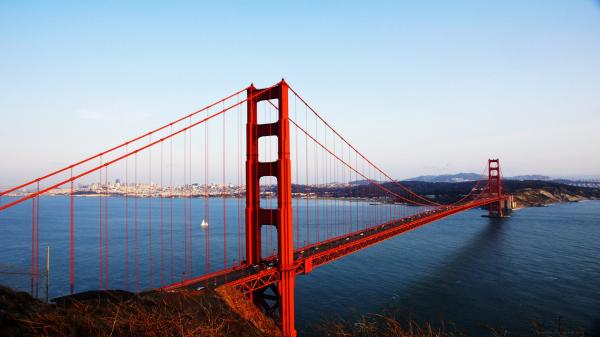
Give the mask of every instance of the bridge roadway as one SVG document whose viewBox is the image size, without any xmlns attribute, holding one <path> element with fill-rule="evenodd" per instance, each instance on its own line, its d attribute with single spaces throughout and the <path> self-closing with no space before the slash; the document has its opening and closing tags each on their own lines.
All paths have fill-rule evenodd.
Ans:
<svg viewBox="0 0 600 337">
<path fill-rule="evenodd" d="M 295 267 L 296 274 L 307 274 L 317 267 L 335 260 L 393 237 L 441 219 L 466 210 L 483 206 L 498 201 L 499 196 L 490 196 L 490 197 L 452 206 L 442 206 L 407 217 L 350 233 L 295 250 Z M 258 265 L 248 265 L 244 264 L 173 284 L 161 289 L 165 291 L 174 291 L 186 289 L 197 290 L 207 287 L 214 288 L 223 285 L 233 286 L 245 293 L 271 285 L 279 280 L 276 256 L 270 256 Z"/>
</svg>

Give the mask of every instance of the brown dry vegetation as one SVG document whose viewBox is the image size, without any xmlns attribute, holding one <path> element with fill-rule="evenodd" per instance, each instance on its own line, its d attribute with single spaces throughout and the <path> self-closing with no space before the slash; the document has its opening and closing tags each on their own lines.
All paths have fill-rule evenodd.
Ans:
<svg viewBox="0 0 600 337">
<path fill-rule="evenodd" d="M 126 292 L 92 292 L 82 293 L 53 305 L 44 304 L 21 292 L 16 293 L 6 287 L 0 287 L 0 329 L 2 336 L 272 336 L 256 328 L 252 323 L 231 310 L 223 298 L 210 289 L 200 292 L 152 292 L 137 294 Z M 260 314 L 257 309 L 253 314 Z"/>
<path fill-rule="evenodd" d="M 225 301 L 231 310 L 249 322 L 265 335 L 276 337 L 282 336 L 281 332 L 272 319 L 266 316 L 250 301 L 241 293 L 232 287 L 227 286 L 223 286 L 216 289 L 216 293 Z"/>
<path fill-rule="evenodd" d="M 464 337 L 469 335 L 459 329 L 441 322 L 435 326 L 429 323 L 425 324 L 421 324 L 411 319 L 404 319 L 393 313 L 389 313 L 384 315 L 368 315 L 364 316 L 357 322 L 351 322 L 340 318 L 322 323 L 316 327 L 318 336 L 335 337 Z M 509 331 L 503 328 L 495 328 L 487 326 L 481 326 L 488 332 L 480 335 L 490 337 L 525 336 L 552 337 L 573 337 L 596 336 L 596 334 L 586 334 L 582 329 L 572 328 L 565 325 L 560 318 L 549 325 L 542 324 L 536 321 L 530 321 L 531 325 L 529 331 L 524 331 L 517 333 Z"/>
<path fill-rule="evenodd" d="M 380 337 L 448 337 L 466 336 L 463 333 L 448 331 L 445 326 L 434 327 L 430 324 L 421 325 L 412 320 L 408 320 L 404 323 L 392 316 L 382 315 L 368 315 L 356 322 L 351 322 L 341 319 L 324 322 L 317 327 L 318 333 L 323 336 L 332 337 L 371 337 L 375 336 Z M 503 336 L 501 335 L 492 335 L 495 336 Z"/>
<path fill-rule="evenodd" d="M 216 336 L 251 336 L 281 337 L 281 333 L 272 320 L 264 315 L 238 291 L 229 287 L 223 287 L 212 290 L 177 292 L 149 292 L 137 294 L 121 291 L 100 291 L 81 293 L 65 299 L 59 300 L 57 304 L 45 304 L 22 292 L 15 292 L 8 288 L 0 286 L 0 336 Z M 466 335 L 452 326 L 446 326 L 442 321 L 439 325 L 420 324 L 410 319 L 404 319 L 397 314 L 389 313 L 385 315 L 366 315 L 357 322 L 340 319 L 325 321 L 317 326 L 315 336 L 344 337 L 456 337 Z M 542 336 L 586 336 L 581 330 L 569 329 L 559 320 L 555 326 L 548 328 L 534 321 L 529 335 Z M 489 337 L 511 336 L 509 332 L 503 329 L 487 328 Z"/>
</svg>

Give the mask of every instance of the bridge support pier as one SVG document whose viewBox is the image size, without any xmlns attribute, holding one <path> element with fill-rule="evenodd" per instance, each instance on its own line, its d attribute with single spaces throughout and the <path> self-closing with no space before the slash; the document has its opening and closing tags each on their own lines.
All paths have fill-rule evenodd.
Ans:
<svg viewBox="0 0 600 337">
<path fill-rule="evenodd" d="M 488 159 L 488 183 L 489 193 L 493 196 L 498 198 L 497 202 L 489 203 L 489 218 L 500 218 L 504 217 L 503 203 L 502 186 L 499 159 Z"/>
<path fill-rule="evenodd" d="M 294 318 L 294 294 L 295 280 L 293 236 L 291 174 L 289 123 L 288 106 L 288 85 L 283 79 L 278 85 L 264 90 L 256 89 L 252 84 L 247 91 L 247 146 L 246 181 L 246 262 L 251 265 L 260 264 L 262 260 L 261 251 L 261 226 L 270 225 L 275 227 L 277 231 L 278 246 L 276 267 L 280 275 L 277 290 L 279 306 L 279 320 L 284 337 L 296 337 Z M 265 209 L 260 207 L 260 177 L 273 176 L 277 181 L 277 209 Z M 258 143 L 259 137 L 276 136 L 278 145 L 278 157 L 276 161 L 270 162 L 258 162 Z M 265 124 L 258 124 L 258 108 L 257 103 L 263 100 L 278 100 L 278 120 L 274 122 Z M 261 296 L 262 292 L 257 292 L 250 296 Z"/>
</svg>

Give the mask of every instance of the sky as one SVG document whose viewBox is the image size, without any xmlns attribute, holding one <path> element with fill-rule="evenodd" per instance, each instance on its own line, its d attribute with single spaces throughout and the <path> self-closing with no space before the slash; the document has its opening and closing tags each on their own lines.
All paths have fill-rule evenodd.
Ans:
<svg viewBox="0 0 600 337">
<path fill-rule="evenodd" d="M 555 176 L 600 175 L 600 2 L 588 0 L 518 0 L 474 1 L 209 1 L 205 2 L 103 1 L 0 1 L 0 185 L 12 185 L 77 161 L 169 121 L 250 84 L 266 87 L 284 78 L 316 107 L 341 133 L 372 160 L 398 179 L 435 173 L 480 172 L 488 158 L 501 158 L 504 175 L 540 173 Z"/>
</svg>

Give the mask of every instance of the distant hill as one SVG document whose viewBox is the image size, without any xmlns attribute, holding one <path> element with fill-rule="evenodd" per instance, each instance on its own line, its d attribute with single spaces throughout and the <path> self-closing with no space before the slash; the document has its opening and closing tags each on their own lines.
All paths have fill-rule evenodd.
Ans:
<svg viewBox="0 0 600 337">
<path fill-rule="evenodd" d="M 541 205 L 561 201 L 577 201 L 587 199 L 600 199 L 600 188 L 589 186 L 576 186 L 553 181 L 504 179 L 503 184 L 503 192 L 515 195 L 521 206 L 536 205 Z M 472 191 L 477 182 L 472 181 L 454 182 L 427 182 L 414 180 L 416 181 L 403 181 L 402 185 L 419 195 L 427 199 L 442 203 L 454 202 Z M 408 192 L 402 187 L 393 182 L 380 182 L 380 186 L 368 185 L 358 188 L 346 185 L 315 188 L 294 185 L 293 190 L 303 192 L 308 191 L 322 197 L 344 198 L 348 197 L 353 198 L 359 197 L 364 198 L 378 198 L 382 196 L 381 186 L 394 195 L 408 197 Z M 486 181 L 478 187 L 480 192 Z"/>
<path fill-rule="evenodd" d="M 487 178 L 487 176 L 474 173 L 459 173 L 457 174 L 431 175 L 420 176 L 404 180 L 405 181 L 437 182 L 442 183 L 450 183 L 461 182 L 474 181 Z M 535 174 L 529 175 L 523 175 L 508 177 L 503 177 L 503 179 L 510 180 L 517 180 L 521 181 L 530 180 L 549 181 L 553 180 L 551 177 L 543 175 Z M 559 182 L 565 183 L 569 181 L 569 180 L 564 179 Z"/>
<path fill-rule="evenodd" d="M 510 177 L 506 177 L 505 179 L 519 180 L 540 180 L 544 181 L 553 180 L 551 177 L 543 175 L 534 174 L 532 175 L 522 175 Z"/>
<path fill-rule="evenodd" d="M 487 177 L 479 174 L 473 173 L 459 173 L 457 174 L 433 175 L 420 176 L 404 180 L 405 181 L 435 182 L 446 183 L 462 182 L 469 181 L 473 181 L 482 179 L 486 179 Z"/>
<path fill-rule="evenodd" d="M 356 186 L 360 186 L 367 185 L 371 183 L 370 181 L 365 179 L 366 180 L 359 180 L 351 181 L 350 180 L 349 185 Z"/>
</svg>

